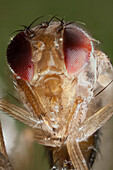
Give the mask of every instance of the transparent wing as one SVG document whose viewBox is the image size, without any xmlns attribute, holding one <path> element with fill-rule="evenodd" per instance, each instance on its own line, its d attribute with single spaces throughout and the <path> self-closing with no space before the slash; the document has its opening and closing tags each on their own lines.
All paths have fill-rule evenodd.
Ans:
<svg viewBox="0 0 113 170">
<path fill-rule="evenodd" d="M 39 119 L 35 120 L 31 115 L 31 113 L 26 110 L 16 106 L 2 99 L 0 99 L 0 110 L 3 111 L 14 118 L 18 120 L 31 127 L 32 127 L 34 137 L 34 141 L 38 142 L 39 144 L 43 144 L 43 145 L 55 147 L 60 145 L 60 143 L 59 139 L 56 139 L 52 138 L 52 134 L 48 131 L 46 126 L 43 121 L 37 120 Z"/>
</svg>

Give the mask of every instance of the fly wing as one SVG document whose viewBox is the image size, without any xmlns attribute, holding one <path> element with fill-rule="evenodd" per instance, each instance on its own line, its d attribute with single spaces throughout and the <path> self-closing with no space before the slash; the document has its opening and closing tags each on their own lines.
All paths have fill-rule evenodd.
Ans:
<svg viewBox="0 0 113 170">
<path fill-rule="evenodd" d="M 55 147 L 60 145 L 60 141 L 57 139 L 51 138 L 51 134 L 47 131 L 46 132 L 46 128 L 44 128 L 45 124 L 43 124 L 43 121 L 33 119 L 30 112 L 26 111 L 26 110 L 16 106 L 2 99 L 0 99 L 0 110 L 5 112 L 9 115 L 16 119 L 33 128 L 34 141 L 39 142 L 37 143 L 42 144 L 46 146 L 51 146 Z"/>
<path fill-rule="evenodd" d="M 111 63 L 107 55 L 106 56 L 103 52 L 99 51 L 95 51 L 94 54 L 97 61 L 97 69 L 96 67 L 97 71 L 97 80 L 100 84 L 101 85 L 105 87 L 113 78 L 113 68 Z"/>
<path fill-rule="evenodd" d="M 96 72 L 97 76 L 95 85 L 93 89 L 94 97 L 88 105 L 87 117 L 86 117 L 87 119 L 93 115 L 101 109 L 113 102 L 113 93 L 112 95 L 113 87 L 113 67 L 109 59 L 103 52 L 99 51 L 94 51 L 95 59 L 97 64 L 96 65 Z"/>
<path fill-rule="evenodd" d="M 104 87 L 106 90 L 106 86 L 107 88 L 108 86 L 113 88 L 113 82 L 112 84 L 113 78 L 113 67 L 109 59 L 103 52 L 99 51 L 95 51 L 94 54 L 97 61 L 97 68 L 96 66 L 97 72 L 97 80 L 96 85 L 94 91 L 94 96 L 98 96 L 101 92 L 104 92 Z M 113 96 L 112 97 L 113 99 Z M 106 99 L 105 100 L 106 102 Z"/>
<path fill-rule="evenodd" d="M 15 105 L 8 102 L 2 99 L 0 99 L 0 110 L 3 111 L 9 115 L 22 122 L 30 126 L 32 124 L 33 126 L 33 124 L 30 120 L 29 118 L 30 114 L 29 112 L 24 109 L 21 108 L 16 106 Z"/>
</svg>

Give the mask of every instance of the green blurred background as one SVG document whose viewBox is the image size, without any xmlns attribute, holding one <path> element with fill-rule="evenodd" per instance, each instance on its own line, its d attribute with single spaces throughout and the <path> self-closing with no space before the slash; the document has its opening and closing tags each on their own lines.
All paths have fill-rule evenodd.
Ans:
<svg viewBox="0 0 113 170">
<path fill-rule="evenodd" d="M 45 21 L 54 15 L 58 15 L 59 18 L 63 18 L 67 21 L 79 21 L 85 23 L 86 25 L 84 26 L 92 36 L 94 38 L 100 41 L 102 43 L 97 47 L 101 50 L 107 54 L 111 59 L 113 62 L 113 0 L 31 0 L 0 0 L 0 96 L 2 95 L 1 94 L 11 102 L 15 102 L 13 98 L 12 98 L 5 92 L 3 90 L 7 91 L 12 94 L 14 95 L 13 87 L 12 89 L 12 84 L 10 78 L 10 74 L 9 70 L 7 66 L 6 57 L 6 49 L 11 37 L 10 34 L 14 31 L 22 28 L 19 25 L 25 24 L 23 25 L 28 25 L 35 19 L 40 16 L 44 15 L 45 17 L 43 20 Z M 37 145 L 34 146 L 36 152 L 34 157 L 35 163 L 33 162 L 35 168 L 32 167 L 31 169 L 38 170 L 44 170 L 48 169 L 48 164 L 46 158 L 46 157 L 42 148 L 37 151 Z M 20 124 L 22 125 L 17 125 L 20 127 L 24 125 Z M 39 20 L 34 25 L 38 24 Z"/>
</svg>

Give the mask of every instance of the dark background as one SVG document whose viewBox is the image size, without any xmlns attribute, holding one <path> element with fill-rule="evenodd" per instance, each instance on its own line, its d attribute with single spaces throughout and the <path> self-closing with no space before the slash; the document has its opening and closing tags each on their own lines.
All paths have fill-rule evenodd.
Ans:
<svg viewBox="0 0 113 170">
<path fill-rule="evenodd" d="M 10 41 L 10 38 L 14 35 L 9 35 L 14 31 L 22 28 L 19 25 L 25 24 L 23 25 L 28 25 L 35 19 L 40 16 L 44 15 L 45 17 L 43 20 L 45 21 L 54 15 L 58 15 L 60 17 L 58 18 L 63 18 L 67 21 L 79 21 L 85 23 L 86 25 L 84 26 L 92 36 L 92 37 L 101 42 L 101 44 L 97 47 L 101 50 L 107 54 L 111 59 L 113 62 L 113 0 L 57 0 L 31 0 L 33 1 L 25 0 L 0 0 L 0 96 L 2 96 L 11 102 L 15 102 L 13 98 L 12 98 L 8 95 L 7 91 L 12 94 L 14 95 L 12 84 L 10 78 L 10 74 L 9 70 L 7 66 L 6 57 L 6 52 L 7 46 Z M 48 165 L 46 159 L 46 157 L 43 152 L 39 150 L 37 155 L 37 147 L 35 144 L 34 148 L 35 146 L 36 151 L 34 159 L 35 161 L 33 163 L 35 166 L 34 170 L 42 170 L 42 169 L 46 170 Z M 106 159 L 102 158 L 101 162 L 106 162 L 105 166 L 101 169 L 105 169 L 107 164 Z M 107 169 L 107 170 L 111 170 L 113 169 L 112 165 L 110 165 Z M 110 136 L 108 140 L 113 140 Z M 41 155 L 42 159 L 39 158 Z M 113 123 L 110 120 L 111 124 Z M 38 21 L 34 24 L 38 23 Z M 102 168 L 98 168 L 99 170 Z M 5 90 L 6 92 L 3 91 Z"/>
</svg>

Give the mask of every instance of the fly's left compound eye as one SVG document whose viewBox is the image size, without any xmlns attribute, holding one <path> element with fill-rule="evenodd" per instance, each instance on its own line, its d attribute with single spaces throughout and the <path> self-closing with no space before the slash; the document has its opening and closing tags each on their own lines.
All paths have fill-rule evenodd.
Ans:
<svg viewBox="0 0 113 170">
<path fill-rule="evenodd" d="M 64 55 L 65 65 L 67 70 L 69 74 L 76 74 L 80 72 L 85 66 L 87 64 L 91 54 L 89 53 L 92 51 L 92 47 L 91 40 L 90 40 L 88 35 L 81 29 L 74 25 L 68 25 L 64 28 L 63 41 L 63 47 Z"/>
<path fill-rule="evenodd" d="M 12 71 L 22 79 L 25 80 L 29 81 L 32 80 L 34 73 L 34 65 L 31 59 L 32 57 L 32 50 L 30 42 L 27 38 L 27 37 L 24 32 L 21 32 L 15 36 L 9 45 L 7 51 L 7 58 L 8 64 L 9 64 Z"/>
</svg>

